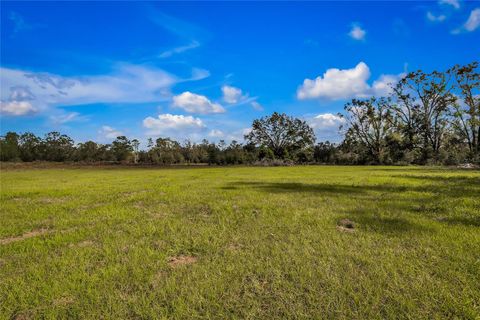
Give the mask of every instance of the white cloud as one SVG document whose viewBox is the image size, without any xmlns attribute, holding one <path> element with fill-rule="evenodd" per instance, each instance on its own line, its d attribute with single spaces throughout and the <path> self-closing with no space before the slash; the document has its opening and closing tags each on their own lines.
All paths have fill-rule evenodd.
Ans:
<svg viewBox="0 0 480 320">
<path fill-rule="evenodd" d="M 177 115 L 169 114 L 160 114 L 158 118 L 148 117 L 143 120 L 143 126 L 148 129 L 148 135 L 156 135 L 172 133 L 180 133 L 185 134 L 201 130 L 206 127 L 201 119 L 190 116 Z"/>
<path fill-rule="evenodd" d="M 119 136 L 122 136 L 123 134 L 122 132 L 111 127 L 106 125 L 105 125 L 100 129 L 99 133 L 104 137 L 108 139 L 115 139 Z"/>
<path fill-rule="evenodd" d="M 392 93 L 392 86 L 393 86 L 406 75 L 405 73 L 401 73 L 397 75 L 388 75 L 382 74 L 378 79 L 373 82 L 370 92 L 371 92 L 371 95 L 378 96 L 386 96 Z"/>
<path fill-rule="evenodd" d="M 77 112 L 72 112 L 66 114 L 51 116 L 50 118 L 54 123 L 58 124 L 62 124 L 74 121 L 75 120 L 79 117 L 80 114 Z"/>
<path fill-rule="evenodd" d="M 210 131 L 208 135 L 210 137 L 217 138 L 221 138 L 225 136 L 224 132 L 223 132 L 220 130 L 214 129 Z"/>
<path fill-rule="evenodd" d="M 465 32 L 471 32 L 476 30 L 480 25 L 480 8 L 475 8 L 477 9 L 472 10 L 466 22 L 460 27 L 451 31 L 452 34 L 459 34 Z"/>
<path fill-rule="evenodd" d="M 446 20 L 446 16 L 444 15 L 439 15 L 437 16 L 432 13 L 433 12 L 428 11 L 426 15 L 427 19 L 432 22 L 442 22 Z"/>
<path fill-rule="evenodd" d="M 170 89 L 173 85 L 180 82 L 197 80 L 209 76 L 208 70 L 192 69 L 192 77 L 188 79 L 181 79 L 163 70 L 142 65 L 120 64 L 110 74 L 87 76 L 69 77 L 48 73 L 43 73 L 7 68 L 0 68 L 0 97 L 3 102 L 28 101 L 39 110 L 46 110 L 52 106 L 60 106 L 77 105 L 93 103 L 134 103 L 157 102 L 171 97 Z"/>
<path fill-rule="evenodd" d="M 340 125 L 344 124 L 345 120 L 337 115 L 329 113 L 320 114 L 308 120 L 309 125 L 313 128 L 317 136 L 317 140 L 322 141 L 328 140 L 333 141 L 340 140 L 340 133 L 339 129 Z"/>
<path fill-rule="evenodd" d="M 258 111 L 262 111 L 264 110 L 262 105 L 256 101 L 252 101 L 254 102 L 251 102 L 251 106 L 256 110 Z"/>
<path fill-rule="evenodd" d="M 465 30 L 470 32 L 476 30 L 480 25 L 480 8 L 475 8 L 477 9 L 472 10 L 468 19 L 463 26 Z"/>
<path fill-rule="evenodd" d="M 35 113 L 38 110 L 28 101 L 0 101 L 0 113 L 4 115 L 13 116 L 21 116 Z"/>
<path fill-rule="evenodd" d="M 222 113 L 226 111 L 220 104 L 211 102 L 207 97 L 186 91 L 179 95 L 173 97 L 173 106 L 184 110 L 190 113 L 206 114 L 213 113 Z"/>
<path fill-rule="evenodd" d="M 187 45 L 177 47 L 170 50 L 165 51 L 158 55 L 160 56 L 157 57 L 162 58 L 166 58 L 170 57 L 175 54 L 183 53 L 183 52 L 197 48 L 201 45 L 200 44 L 198 41 L 194 40 L 192 42 Z"/>
<path fill-rule="evenodd" d="M 460 8 L 460 4 L 459 0 L 438 0 L 439 4 L 442 4 L 449 5 L 455 8 L 455 9 L 459 9 Z"/>
<path fill-rule="evenodd" d="M 337 100 L 355 98 L 364 98 L 373 95 L 385 95 L 388 91 L 388 84 L 397 82 L 401 75 L 383 75 L 370 86 L 367 81 L 370 77 L 370 72 L 369 68 L 364 62 L 360 62 L 352 69 L 342 69 L 333 68 L 329 69 L 322 75 L 313 80 L 309 79 L 305 79 L 303 83 L 297 90 L 297 98 L 301 100 L 310 99 L 322 99 Z"/>
<path fill-rule="evenodd" d="M 242 94 L 242 89 L 227 85 L 225 85 L 221 88 L 223 95 L 223 99 L 226 103 L 233 104 L 237 103 L 245 97 Z"/>
<path fill-rule="evenodd" d="M 364 40 L 366 35 L 366 31 L 356 24 L 353 24 L 352 27 L 351 31 L 349 32 L 349 36 L 354 39 L 357 40 Z"/>
<path fill-rule="evenodd" d="M 366 82 L 370 76 L 370 71 L 368 67 L 364 62 L 360 62 L 357 66 L 351 69 L 342 70 L 335 68 L 329 69 L 322 75 L 313 80 L 309 79 L 305 79 L 303 83 L 297 91 L 297 98 L 302 99 L 322 98 L 331 99 L 345 99 L 357 96 L 362 95 L 370 88 Z"/>
</svg>

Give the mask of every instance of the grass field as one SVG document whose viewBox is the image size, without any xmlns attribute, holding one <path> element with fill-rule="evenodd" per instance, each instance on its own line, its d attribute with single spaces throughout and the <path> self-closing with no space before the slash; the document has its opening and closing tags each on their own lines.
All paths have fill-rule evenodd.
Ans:
<svg viewBox="0 0 480 320">
<path fill-rule="evenodd" d="M 424 319 L 480 319 L 480 172 L 433 168 L 308 166 L 304 167 L 251 168 L 245 167 L 181 169 L 96 169 L 39 169 L 1 170 L 0 254 L 0 318 L 158 319 L 163 318 L 273 319 L 278 318 L 372 319 L 399 318 Z M 346 218 L 355 222 L 354 229 L 338 227 L 339 221 Z"/>
</svg>

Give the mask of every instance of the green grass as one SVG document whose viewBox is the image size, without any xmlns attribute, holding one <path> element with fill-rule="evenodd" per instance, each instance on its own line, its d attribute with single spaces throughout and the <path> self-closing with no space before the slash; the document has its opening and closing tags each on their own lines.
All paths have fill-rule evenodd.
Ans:
<svg viewBox="0 0 480 320">
<path fill-rule="evenodd" d="M 480 172 L 429 168 L 375 167 L 308 167 L 249 168 L 245 167 L 181 169 L 41 169 L 1 170 L 0 250 L 0 318 L 156 319 L 163 318 L 272 319 L 276 318 L 375 319 L 395 318 L 426 319 L 480 319 Z M 337 228 L 338 221 L 346 217 L 356 223 L 355 232 L 343 232 Z M 183 257 L 190 263 L 172 265 L 171 260 Z"/>
</svg>

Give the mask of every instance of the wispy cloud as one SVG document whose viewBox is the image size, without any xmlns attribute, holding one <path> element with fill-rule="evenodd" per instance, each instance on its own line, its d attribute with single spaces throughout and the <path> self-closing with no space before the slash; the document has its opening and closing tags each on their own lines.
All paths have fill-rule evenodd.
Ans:
<svg viewBox="0 0 480 320">
<path fill-rule="evenodd" d="M 438 3 L 440 4 L 452 6 L 453 8 L 458 9 L 460 8 L 460 1 L 458 0 L 439 0 Z"/>
<path fill-rule="evenodd" d="M 11 115 L 22 115 L 28 113 L 24 110 L 37 111 L 45 110 L 52 106 L 59 106 L 78 105 L 96 103 L 136 103 L 155 102 L 167 100 L 172 96 L 170 89 L 174 85 L 181 82 L 198 80 L 208 76 L 209 72 L 201 69 L 193 69 L 191 77 L 186 79 L 178 77 L 164 70 L 144 65 L 135 65 L 122 63 L 117 65 L 111 73 L 101 75 L 71 76 L 67 77 L 55 74 L 5 68 L 0 68 L 0 99 L 2 103 L 2 110 L 9 110 Z M 12 112 L 16 108 L 24 111 Z M 27 103 L 31 105 L 31 108 L 27 108 Z"/>
<path fill-rule="evenodd" d="M 77 122 L 89 120 L 87 116 L 82 116 L 80 113 L 76 112 L 70 112 L 68 113 L 63 113 L 52 115 L 49 118 L 51 122 L 55 125 L 61 125 L 72 122 Z"/>
<path fill-rule="evenodd" d="M 185 52 L 199 47 L 200 45 L 199 41 L 193 40 L 190 44 L 182 46 L 177 47 L 163 52 L 159 54 L 158 58 L 167 58 L 172 56 L 175 54 L 177 54 Z"/>
<path fill-rule="evenodd" d="M 479 28 L 480 26 L 480 8 L 475 8 L 477 9 L 472 10 L 466 22 L 460 27 L 452 31 L 452 34 L 459 34 L 465 32 L 472 32 Z"/>
<path fill-rule="evenodd" d="M 203 29 L 193 24 L 161 12 L 153 8 L 150 8 L 148 16 L 151 22 L 160 27 L 174 34 L 181 39 L 179 40 L 187 43 L 162 52 L 157 56 L 160 58 L 168 58 L 176 54 L 179 54 L 197 48 L 201 46 L 201 41 L 205 41 L 209 37 L 209 33 Z"/>
<path fill-rule="evenodd" d="M 26 22 L 24 18 L 18 13 L 14 11 L 11 11 L 9 16 L 9 20 L 13 23 L 14 29 L 13 27 L 13 32 L 11 36 L 15 36 L 18 33 L 22 31 L 32 29 L 32 26 Z"/>
<path fill-rule="evenodd" d="M 440 15 L 436 15 L 434 14 L 430 11 L 428 11 L 426 15 L 426 17 L 429 21 L 434 22 L 442 22 L 446 20 L 446 16 L 442 14 Z"/>
</svg>

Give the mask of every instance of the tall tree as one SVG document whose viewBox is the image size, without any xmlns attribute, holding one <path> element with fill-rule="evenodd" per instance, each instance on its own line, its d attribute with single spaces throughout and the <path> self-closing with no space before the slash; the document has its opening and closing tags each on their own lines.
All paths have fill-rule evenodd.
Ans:
<svg viewBox="0 0 480 320">
<path fill-rule="evenodd" d="M 254 144 L 258 146 L 269 148 L 277 158 L 284 159 L 290 154 L 297 152 L 308 147 L 312 146 L 315 140 L 315 135 L 313 130 L 305 121 L 275 112 L 270 116 L 261 118 L 253 121 L 252 130 L 245 137 L 248 143 Z"/>
<path fill-rule="evenodd" d="M 21 135 L 19 139 L 19 143 L 20 155 L 21 160 L 28 162 L 42 159 L 42 141 L 40 138 L 29 132 L 26 132 Z"/>
<path fill-rule="evenodd" d="M 419 135 L 420 141 L 419 142 L 422 154 L 422 161 L 426 162 L 433 157 L 437 161 L 439 157 L 439 152 L 441 148 L 446 127 L 448 123 L 447 115 L 449 107 L 454 104 L 456 99 L 452 92 L 451 76 L 447 73 L 434 71 L 430 74 L 419 70 L 410 73 L 400 80 L 396 90 L 408 98 L 413 116 L 413 121 Z"/>
<path fill-rule="evenodd" d="M 459 96 L 459 101 L 453 105 L 455 121 L 454 123 L 456 128 L 460 131 L 463 138 L 467 141 L 469 150 L 472 158 L 479 162 L 480 158 L 480 74 L 478 71 L 479 62 L 474 62 L 463 66 L 457 65 L 447 71 L 454 76 L 455 84 L 455 93 Z"/>
<path fill-rule="evenodd" d="M 18 160 L 20 155 L 19 144 L 19 135 L 14 132 L 7 132 L 4 137 L 0 137 L 0 161 L 12 161 Z"/>
<path fill-rule="evenodd" d="M 345 117 L 348 128 L 347 133 L 348 138 L 358 142 L 365 147 L 373 161 L 377 163 L 382 163 L 384 159 L 386 146 L 385 141 L 392 128 L 391 123 L 390 100 L 386 98 L 377 99 L 373 97 L 367 100 L 362 100 L 354 99 L 350 102 L 346 104 L 344 108 L 347 113 Z"/>
<path fill-rule="evenodd" d="M 47 134 L 43 142 L 44 148 L 43 150 L 44 154 L 44 159 L 48 161 L 55 161 L 59 162 L 63 161 L 70 160 L 72 154 L 74 150 L 74 142 L 71 138 L 64 134 L 59 133 L 54 131 Z"/>
<path fill-rule="evenodd" d="M 131 142 L 127 137 L 123 136 L 118 136 L 116 140 L 112 142 L 111 149 L 112 152 L 116 161 L 124 161 L 128 159 L 128 158 L 131 154 L 133 150 L 131 143 Z"/>
</svg>

